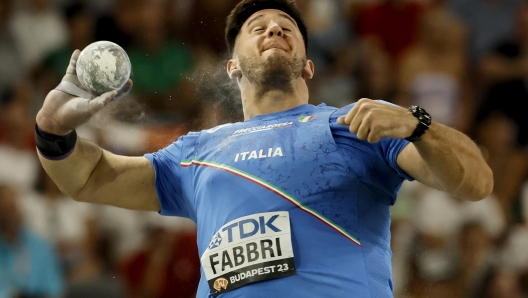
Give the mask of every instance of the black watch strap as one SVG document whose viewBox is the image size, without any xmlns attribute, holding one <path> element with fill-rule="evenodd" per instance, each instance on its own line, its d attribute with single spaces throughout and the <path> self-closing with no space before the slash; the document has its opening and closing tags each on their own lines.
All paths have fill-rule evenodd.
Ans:
<svg viewBox="0 0 528 298">
<path fill-rule="evenodd" d="M 421 136 L 428 130 L 431 124 L 432 120 L 431 116 L 422 108 L 418 106 L 412 105 L 414 106 L 409 107 L 409 109 L 412 113 L 414 117 L 416 117 L 419 121 L 419 122 L 416 128 L 413 133 L 413 134 L 409 137 L 405 139 L 410 142 L 415 142 L 421 140 Z"/>
</svg>

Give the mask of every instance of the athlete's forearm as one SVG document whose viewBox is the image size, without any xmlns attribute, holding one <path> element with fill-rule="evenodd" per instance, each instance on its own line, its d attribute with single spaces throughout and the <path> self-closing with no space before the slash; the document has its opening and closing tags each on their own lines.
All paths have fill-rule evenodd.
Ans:
<svg viewBox="0 0 528 298">
<path fill-rule="evenodd" d="M 52 179 L 62 191 L 74 199 L 80 200 L 80 195 L 90 176 L 96 167 L 104 151 L 99 147 L 81 138 L 78 138 L 74 150 L 71 155 L 65 159 L 56 161 L 48 159 L 39 154 L 39 158 L 44 168 Z"/>
<path fill-rule="evenodd" d="M 445 190 L 454 195 L 462 198 L 475 201 L 482 199 L 491 193 L 493 189 L 493 173 L 485 161 L 479 149 L 473 141 L 465 135 L 449 127 L 433 122 L 428 131 L 422 136 L 422 140 L 414 143 L 417 150 L 428 167 L 439 183 Z"/>
<path fill-rule="evenodd" d="M 120 156 L 104 150 L 86 140 L 78 139 L 74 151 L 68 158 L 58 161 L 49 160 L 42 156 L 39 157 L 44 167 L 50 176 L 63 192 L 78 201 L 109 205 L 122 208 L 145 211 L 159 211 L 160 207 L 154 183 L 155 176 L 153 167 L 148 159 L 144 157 L 134 157 Z"/>
</svg>

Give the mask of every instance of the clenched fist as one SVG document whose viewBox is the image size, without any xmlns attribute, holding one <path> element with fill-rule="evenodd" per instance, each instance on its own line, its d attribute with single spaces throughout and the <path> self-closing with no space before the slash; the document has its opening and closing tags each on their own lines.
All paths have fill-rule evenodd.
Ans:
<svg viewBox="0 0 528 298">
<path fill-rule="evenodd" d="M 66 135 L 78 126 L 86 122 L 95 114 L 103 108 L 110 102 L 124 97 L 132 89 L 132 82 L 130 79 L 121 90 L 108 92 L 97 97 L 84 90 L 78 79 L 76 72 L 76 63 L 81 51 L 75 50 L 72 56 L 65 75 L 57 88 L 49 92 L 44 101 L 43 106 L 37 115 L 36 120 L 38 126 L 45 132 L 57 135 Z"/>
<path fill-rule="evenodd" d="M 357 135 L 358 139 L 362 140 L 366 140 L 370 143 L 375 143 L 380 141 L 382 137 L 398 139 L 402 139 L 410 137 L 418 125 L 419 121 L 410 110 L 397 106 L 369 99 L 364 98 L 359 100 L 346 116 L 343 116 L 338 119 L 338 124 L 349 126 L 350 132 Z"/>
</svg>

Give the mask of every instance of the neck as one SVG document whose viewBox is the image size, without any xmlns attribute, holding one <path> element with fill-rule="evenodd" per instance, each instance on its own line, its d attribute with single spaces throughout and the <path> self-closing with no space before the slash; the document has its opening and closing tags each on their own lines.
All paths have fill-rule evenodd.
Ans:
<svg viewBox="0 0 528 298">
<path fill-rule="evenodd" d="M 295 79 L 292 83 L 291 90 L 285 91 L 276 89 L 276 90 L 263 91 L 261 87 L 251 83 L 245 78 L 241 78 L 239 81 L 241 92 L 244 116 L 244 119 L 247 120 L 259 115 L 267 114 L 284 111 L 308 103 L 309 97 L 308 88 L 304 79 L 303 78 Z"/>
</svg>

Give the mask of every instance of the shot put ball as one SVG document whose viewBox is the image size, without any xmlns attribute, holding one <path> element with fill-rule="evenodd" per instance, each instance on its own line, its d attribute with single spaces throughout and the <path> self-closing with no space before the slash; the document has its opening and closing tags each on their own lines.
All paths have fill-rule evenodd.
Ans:
<svg viewBox="0 0 528 298">
<path fill-rule="evenodd" d="M 131 72 L 131 63 L 127 54 L 123 48 L 113 42 L 107 41 L 99 41 L 91 44 L 82 50 L 76 65 L 76 70 L 79 81 L 86 90 L 98 96 L 107 92 L 121 89 L 129 79 Z"/>
</svg>

